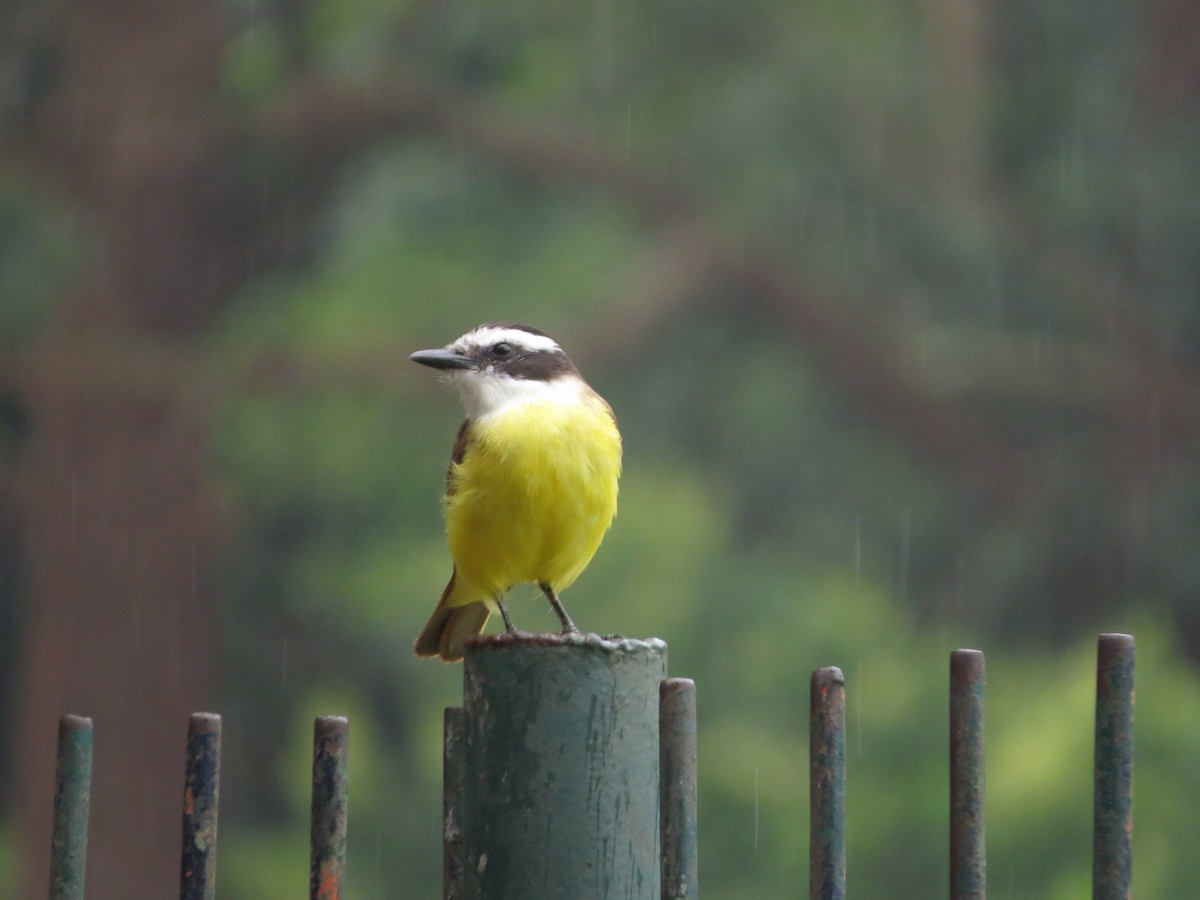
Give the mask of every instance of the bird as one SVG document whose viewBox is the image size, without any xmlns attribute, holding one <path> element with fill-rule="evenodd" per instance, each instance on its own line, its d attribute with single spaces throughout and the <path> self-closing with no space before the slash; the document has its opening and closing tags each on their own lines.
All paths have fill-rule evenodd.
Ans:
<svg viewBox="0 0 1200 900">
<path fill-rule="evenodd" d="M 443 372 L 446 380 L 457 388 L 467 415 L 457 432 L 447 473 L 443 511 L 453 571 L 437 605 L 413 646 L 417 655 L 450 662 L 462 659 L 466 639 L 483 631 L 492 613 L 498 612 L 508 633 L 516 631 L 503 598 L 516 584 L 535 583 L 560 619 L 563 634 L 579 633 L 558 596 L 586 569 L 615 518 L 622 461 L 622 443 L 613 409 L 581 376 L 576 366 L 553 338 L 539 329 L 517 322 L 490 322 L 474 328 L 444 348 L 412 352 L 410 360 Z"/>
</svg>

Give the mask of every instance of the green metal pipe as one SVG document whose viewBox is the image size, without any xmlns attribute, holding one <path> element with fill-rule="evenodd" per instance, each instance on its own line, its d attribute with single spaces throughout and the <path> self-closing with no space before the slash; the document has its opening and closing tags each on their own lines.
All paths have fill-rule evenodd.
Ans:
<svg viewBox="0 0 1200 900">
<path fill-rule="evenodd" d="M 516 632 L 469 642 L 464 662 L 463 822 L 464 896 L 477 900 L 537 900 L 554 897 L 605 900 L 660 900 L 659 777 L 659 686 L 666 674 L 667 645 L 657 640 L 603 639 L 595 635 L 538 635 Z"/>
<path fill-rule="evenodd" d="M 1128 900 L 1131 896 L 1132 868 L 1132 800 L 1135 646 L 1133 637 L 1125 634 L 1102 634 L 1099 639 L 1098 651 L 1095 740 L 1093 867 L 1093 897 L 1097 900 Z"/>
<path fill-rule="evenodd" d="M 985 696 L 985 660 L 982 651 L 967 649 L 952 651 L 950 666 L 950 900 L 983 900 L 986 896 L 985 802 L 985 755 L 984 732 Z"/>
<path fill-rule="evenodd" d="M 341 900 L 345 867 L 347 823 L 348 784 L 347 772 L 349 731 L 348 718 L 336 716 L 322 716 L 315 719 L 310 834 L 310 900 Z"/>
<path fill-rule="evenodd" d="M 696 700 L 694 680 L 683 678 L 667 678 L 660 685 L 660 831 L 662 846 L 662 900 L 694 899 L 698 897 L 697 759 Z"/>
<path fill-rule="evenodd" d="M 221 716 L 210 713 L 197 713 L 192 715 L 189 723 L 185 777 L 181 871 L 181 900 L 214 900 L 216 879 L 216 851 L 219 793 L 221 733 Z"/>
<path fill-rule="evenodd" d="M 83 900 L 84 890 L 93 747 L 92 719 L 66 714 L 59 721 L 49 893 L 50 900 Z"/>
<path fill-rule="evenodd" d="M 809 888 L 810 900 L 846 900 L 845 807 L 845 691 L 843 674 L 837 666 L 817 669 L 812 675 L 810 693 L 810 793 Z"/>
</svg>

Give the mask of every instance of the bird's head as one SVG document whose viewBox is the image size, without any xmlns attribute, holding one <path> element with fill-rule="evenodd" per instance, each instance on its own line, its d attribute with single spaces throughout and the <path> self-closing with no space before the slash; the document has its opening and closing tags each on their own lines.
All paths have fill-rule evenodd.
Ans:
<svg viewBox="0 0 1200 900">
<path fill-rule="evenodd" d="M 440 370 L 459 388 L 469 417 L 476 419 L 499 411 L 510 404 L 555 398 L 568 401 L 578 397 L 584 385 L 575 366 L 554 339 L 540 330 L 524 324 L 509 322 L 492 322 L 477 327 L 442 349 L 416 351 L 409 357 L 414 361 Z"/>
</svg>

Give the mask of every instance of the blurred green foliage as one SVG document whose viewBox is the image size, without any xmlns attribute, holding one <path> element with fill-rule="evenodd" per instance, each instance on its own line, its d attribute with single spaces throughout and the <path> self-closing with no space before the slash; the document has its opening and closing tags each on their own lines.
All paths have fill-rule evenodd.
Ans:
<svg viewBox="0 0 1200 900">
<path fill-rule="evenodd" d="M 458 702 L 460 669 L 416 660 L 408 649 L 451 570 L 439 525 L 439 495 L 459 412 L 456 398 L 406 357 L 492 319 L 525 320 L 555 334 L 617 411 L 627 447 L 619 517 L 598 558 L 564 600 L 584 629 L 667 639 L 674 673 L 698 679 L 702 882 L 706 895 L 726 899 L 798 896 L 807 876 L 807 675 L 835 663 L 848 677 L 849 881 L 855 895 L 901 899 L 942 895 L 947 877 L 947 667 L 951 648 L 976 645 L 988 652 L 988 830 L 993 898 L 1076 898 L 1088 892 L 1095 631 L 1132 630 L 1139 638 L 1135 861 L 1139 898 L 1185 898 L 1199 876 L 1191 798 L 1200 795 L 1200 688 L 1194 643 L 1176 629 L 1196 613 L 1196 436 L 1171 431 L 1138 388 L 1139 338 L 1122 333 L 1129 306 L 1162 327 L 1161 361 L 1194 374 L 1200 274 L 1193 259 L 1199 212 L 1195 112 L 1145 111 L 1140 96 L 1150 39 L 1118 4 L 985 4 L 965 16 L 950 3 L 520 3 L 321 2 L 225 5 L 230 33 L 222 63 L 227 102 L 252 111 L 270 104 L 297 73 L 350 85 L 369 97 L 395 65 L 509 113 L 560 123 L 582 154 L 597 152 L 678 184 L 707 227 L 741 253 L 768 252 L 831 310 L 871 329 L 863 358 L 839 370 L 823 361 L 823 336 L 800 333 L 728 274 L 685 277 L 656 294 L 666 231 L 600 179 L 537 178 L 458 137 L 401 134 L 372 144 L 338 181 L 332 203 L 296 241 L 312 248 L 301 266 L 261 273 L 228 306 L 202 349 L 213 402 L 210 468 L 229 526 L 217 577 L 226 740 L 220 868 L 222 897 L 269 900 L 302 893 L 306 870 L 308 730 L 316 713 L 352 717 L 349 892 L 360 897 L 436 896 L 440 879 L 440 709 Z M 33 338 L 85 251 L 52 202 L 0 179 L 0 349 Z M 960 412 L 1021 465 L 1021 490 L 990 506 L 984 491 L 896 426 L 853 379 L 879 355 L 912 380 L 916 394 Z M 519 626 L 551 629 L 554 619 L 531 587 L 510 603 Z M 12 866 L 0 833 L 0 882 Z"/>
</svg>

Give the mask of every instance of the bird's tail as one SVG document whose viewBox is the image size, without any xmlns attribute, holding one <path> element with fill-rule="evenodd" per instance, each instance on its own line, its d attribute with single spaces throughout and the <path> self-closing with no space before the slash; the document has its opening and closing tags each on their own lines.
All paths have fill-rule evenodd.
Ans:
<svg viewBox="0 0 1200 900">
<path fill-rule="evenodd" d="M 483 601 L 475 601 L 462 605 L 450 606 L 449 601 L 455 585 L 455 577 L 453 574 L 438 603 L 414 644 L 414 650 L 419 657 L 440 656 L 443 661 L 452 662 L 462 659 L 466 638 L 482 632 L 490 616 L 490 610 Z"/>
</svg>

